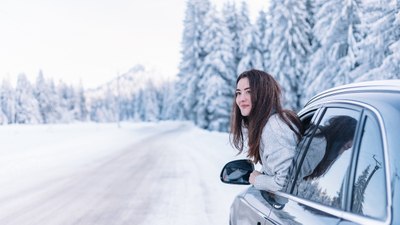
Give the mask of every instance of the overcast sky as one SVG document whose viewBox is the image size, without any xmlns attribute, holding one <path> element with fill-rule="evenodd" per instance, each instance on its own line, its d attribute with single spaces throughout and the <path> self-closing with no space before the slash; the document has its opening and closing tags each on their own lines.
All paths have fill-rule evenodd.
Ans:
<svg viewBox="0 0 400 225">
<path fill-rule="evenodd" d="M 77 84 L 81 79 L 85 87 L 94 87 L 111 79 L 118 74 L 122 74 L 138 63 L 167 75 L 174 76 L 178 70 L 184 16 L 186 4 L 186 0 L 0 0 L 0 79 L 8 78 L 14 83 L 18 74 L 25 73 L 32 82 L 41 68 L 46 78 L 52 77 L 57 81 L 61 79 L 69 83 Z M 260 9 L 266 8 L 267 0 L 253 0 L 248 1 L 250 13 L 254 20 Z M 220 8 L 226 0 L 210 0 Z M 241 0 L 232 0 L 239 3 Z"/>
</svg>

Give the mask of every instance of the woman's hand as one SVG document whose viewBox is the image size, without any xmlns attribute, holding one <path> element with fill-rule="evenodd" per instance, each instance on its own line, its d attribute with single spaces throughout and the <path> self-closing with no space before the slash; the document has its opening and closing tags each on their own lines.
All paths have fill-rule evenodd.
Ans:
<svg viewBox="0 0 400 225">
<path fill-rule="evenodd" d="M 250 174 L 249 181 L 250 183 L 254 185 L 256 176 L 260 175 L 261 173 L 259 171 L 255 170 Z"/>
</svg>

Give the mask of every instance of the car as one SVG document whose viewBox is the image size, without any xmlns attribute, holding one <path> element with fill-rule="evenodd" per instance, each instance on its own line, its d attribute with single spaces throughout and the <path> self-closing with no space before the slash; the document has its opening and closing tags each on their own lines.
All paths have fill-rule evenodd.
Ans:
<svg viewBox="0 0 400 225">
<path fill-rule="evenodd" d="M 356 224 L 400 224 L 400 80 L 384 80 L 363 82 L 345 85 L 333 88 L 316 95 L 297 113 L 305 129 L 304 133 L 296 149 L 296 155 L 293 160 L 286 184 L 282 190 L 274 192 L 258 190 L 251 186 L 236 196 L 232 204 L 230 214 L 229 225 L 237 225 L 296 224 L 333 224 L 337 225 Z M 227 163 L 221 171 L 220 178 L 222 182 L 230 184 L 245 184 L 249 185 L 248 178 L 254 167 L 250 160 L 242 159 Z"/>
</svg>

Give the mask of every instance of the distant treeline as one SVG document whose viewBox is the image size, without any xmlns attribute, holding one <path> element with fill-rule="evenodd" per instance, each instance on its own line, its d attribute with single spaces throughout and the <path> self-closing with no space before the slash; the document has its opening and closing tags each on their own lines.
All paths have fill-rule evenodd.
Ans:
<svg viewBox="0 0 400 225">
<path fill-rule="evenodd" d="M 15 90 L 5 81 L 1 88 L 1 107 L 0 116 L 2 123 L 46 123 L 75 121 L 101 121 L 134 120 L 148 121 L 167 120 L 190 120 L 200 127 L 211 130 L 224 131 L 229 130 L 229 120 L 235 86 L 236 77 L 243 71 L 253 68 L 269 72 L 278 80 L 284 92 L 285 107 L 297 110 L 312 96 L 321 91 L 335 86 L 359 81 L 385 79 L 398 79 L 400 75 L 400 0 L 373 0 L 369 1 L 353 0 L 270 0 L 269 10 L 260 11 L 255 22 L 251 22 L 246 1 L 239 5 L 228 1 L 220 11 L 207 0 L 187 0 L 182 41 L 182 56 L 176 81 L 172 81 L 160 86 L 149 85 L 127 96 L 119 96 L 109 92 L 94 98 L 86 99 L 83 88 L 75 88 L 61 83 L 56 86 L 51 81 L 46 83 L 40 74 L 34 87 L 23 76 L 19 77 Z"/>
</svg>

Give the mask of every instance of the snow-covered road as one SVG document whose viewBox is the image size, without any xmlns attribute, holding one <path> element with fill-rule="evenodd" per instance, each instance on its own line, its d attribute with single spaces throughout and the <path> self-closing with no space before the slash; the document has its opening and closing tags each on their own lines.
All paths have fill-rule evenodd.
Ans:
<svg viewBox="0 0 400 225">
<path fill-rule="evenodd" d="M 151 224 L 155 225 L 206 224 L 228 224 L 229 208 L 234 196 L 246 187 L 222 184 L 219 180 L 219 173 L 224 163 L 235 158 L 235 151 L 229 146 L 227 134 L 203 131 L 188 123 L 176 122 L 144 124 L 125 124 L 120 128 L 109 125 L 80 124 L 76 125 L 62 125 L 49 127 L 35 126 L 0 127 L 0 133 L 3 137 L 9 135 L 9 142 L 0 145 L 1 160 L 0 186 L 0 224 L 20 225 L 31 224 L 51 225 L 66 224 Z M 22 142 L 12 142 L 13 138 Z"/>
</svg>

